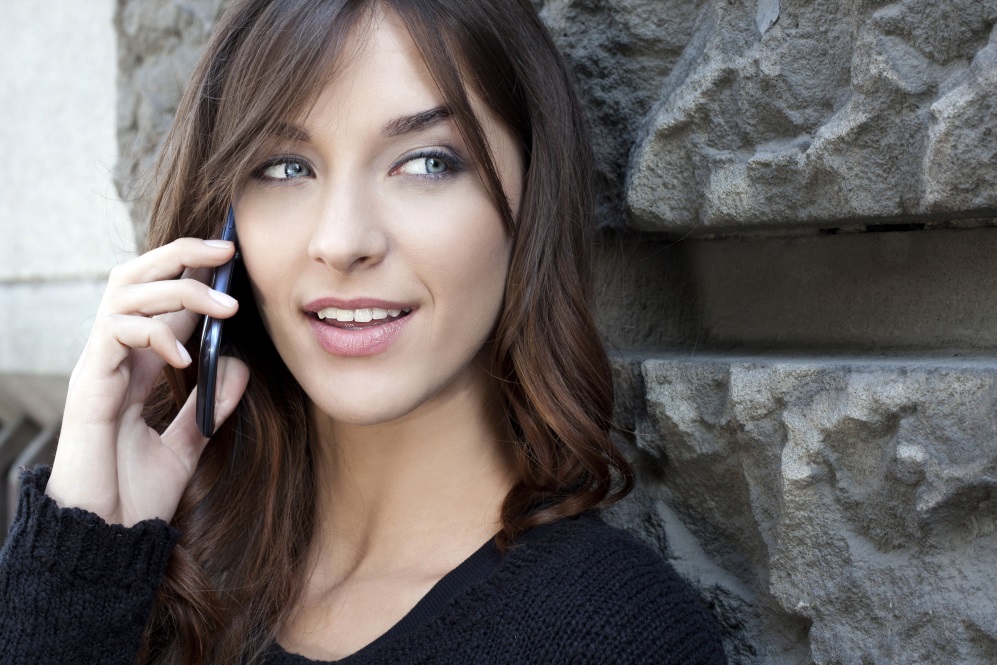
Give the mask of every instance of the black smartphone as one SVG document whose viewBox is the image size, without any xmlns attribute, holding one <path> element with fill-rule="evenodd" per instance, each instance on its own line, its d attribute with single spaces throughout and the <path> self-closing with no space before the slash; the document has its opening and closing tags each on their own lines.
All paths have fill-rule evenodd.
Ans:
<svg viewBox="0 0 997 665">
<path fill-rule="evenodd" d="M 214 429 L 214 406 L 218 364 L 222 339 L 224 321 L 206 315 L 202 331 L 199 358 L 197 389 L 196 421 L 200 431 L 205 437 L 211 437 Z M 226 294 L 230 291 L 235 264 L 240 257 L 235 226 L 234 210 L 230 204 L 225 224 L 220 239 L 232 241 L 236 246 L 236 252 L 229 261 L 214 270 L 211 287 Z"/>
</svg>

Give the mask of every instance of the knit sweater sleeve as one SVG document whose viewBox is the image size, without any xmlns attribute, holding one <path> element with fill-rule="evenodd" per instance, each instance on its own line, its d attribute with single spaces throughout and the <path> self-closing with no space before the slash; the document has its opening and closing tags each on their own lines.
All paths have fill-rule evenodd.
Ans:
<svg viewBox="0 0 997 665">
<path fill-rule="evenodd" d="M 51 470 L 44 468 L 22 471 L 20 495 L 16 515 L 0 555 L 0 662 L 28 665 L 67 663 L 134 664 L 156 592 L 162 581 L 169 555 L 180 533 L 161 520 L 143 521 L 130 528 L 105 523 L 99 516 L 79 508 L 61 508 L 43 492 Z"/>
</svg>

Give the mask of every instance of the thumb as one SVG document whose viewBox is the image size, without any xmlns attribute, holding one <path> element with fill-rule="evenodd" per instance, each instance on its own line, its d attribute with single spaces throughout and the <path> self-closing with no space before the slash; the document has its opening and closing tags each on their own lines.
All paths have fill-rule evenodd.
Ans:
<svg viewBox="0 0 997 665">
<path fill-rule="evenodd" d="M 195 416 L 197 396 L 196 387 L 191 393 L 175 419 L 162 435 L 162 442 L 172 449 L 192 473 L 208 440 L 201 433 L 197 425 Z M 228 356 L 224 356 L 219 359 L 214 409 L 214 430 L 234 411 L 248 384 L 249 376 L 248 366 L 241 360 Z"/>
<path fill-rule="evenodd" d="M 243 395 L 248 384 L 249 376 L 249 368 L 242 360 L 228 356 L 223 356 L 219 359 L 218 374 L 218 382 L 215 395 L 214 416 L 214 430 L 216 430 L 235 409 Z"/>
</svg>

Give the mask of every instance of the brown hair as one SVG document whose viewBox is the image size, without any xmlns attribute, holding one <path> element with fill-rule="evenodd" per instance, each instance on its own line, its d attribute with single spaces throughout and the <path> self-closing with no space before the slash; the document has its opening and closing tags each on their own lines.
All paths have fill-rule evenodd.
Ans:
<svg viewBox="0 0 997 665">
<path fill-rule="evenodd" d="M 159 163 L 160 183 L 153 209 L 147 245 L 153 248 L 183 236 L 210 237 L 217 229 L 236 188 L 263 155 L 278 123 L 305 112 L 341 61 L 349 37 L 368 28 L 376 6 L 395 12 L 410 32 L 436 82 L 512 238 L 513 249 L 503 311 L 497 325 L 492 362 L 507 408 L 507 428 L 517 461 L 518 481 L 503 502 L 500 546 L 508 546 L 523 530 L 620 499 L 633 487 L 632 469 L 610 440 L 613 393 L 609 365 L 590 311 L 590 246 L 593 231 L 591 155 L 584 121 L 564 64 L 529 0 L 236 0 L 221 19 L 184 95 Z M 173 554 L 148 627 L 141 663 L 256 662 L 285 620 L 302 585 L 301 563 L 312 537 L 314 497 L 313 456 L 305 412 L 306 397 L 266 336 L 244 275 L 236 294 L 242 305 L 229 331 L 230 353 L 246 359 L 252 374 L 244 398 L 207 448 L 173 518 L 183 537 Z M 519 211 L 514 219 L 468 96 L 473 89 L 522 142 L 526 176 Z M 181 371 L 168 368 L 146 411 L 151 425 L 164 429 L 196 382 L 196 367 Z M 196 338 L 187 345 L 196 359 Z"/>
</svg>

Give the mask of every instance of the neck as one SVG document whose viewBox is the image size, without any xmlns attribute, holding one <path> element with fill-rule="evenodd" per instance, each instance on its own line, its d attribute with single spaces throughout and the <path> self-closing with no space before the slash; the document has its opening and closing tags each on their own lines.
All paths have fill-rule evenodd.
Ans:
<svg viewBox="0 0 997 665">
<path fill-rule="evenodd" d="M 451 386 L 399 420 L 376 425 L 352 425 L 334 421 L 320 413 L 311 413 L 316 438 L 317 525 L 312 561 L 339 578 L 363 569 L 384 569 L 412 559 L 425 559 L 427 551 L 440 556 L 442 567 L 456 565 L 501 528 L 500 508 L 515 479 L 512 444 L 503 437 L 501 400 L 494 382 L 482 368 L 476 368 Z"/>
</svg>

